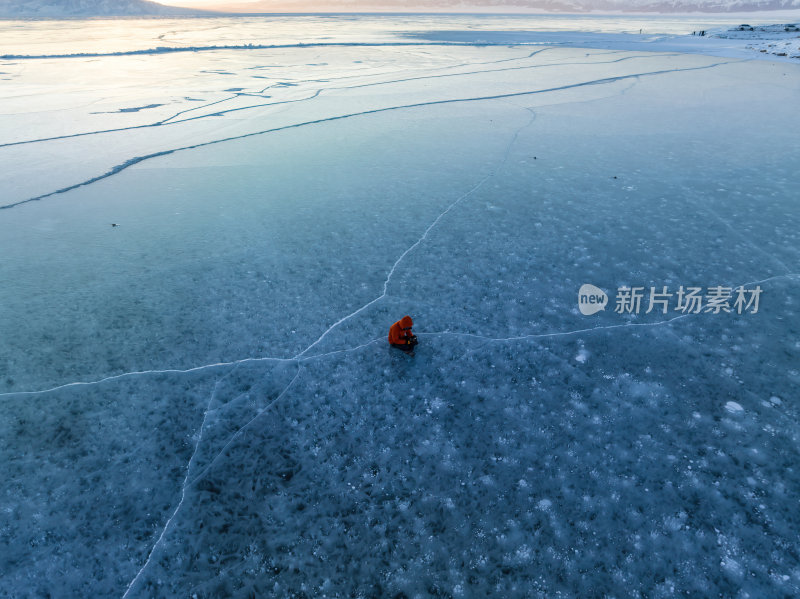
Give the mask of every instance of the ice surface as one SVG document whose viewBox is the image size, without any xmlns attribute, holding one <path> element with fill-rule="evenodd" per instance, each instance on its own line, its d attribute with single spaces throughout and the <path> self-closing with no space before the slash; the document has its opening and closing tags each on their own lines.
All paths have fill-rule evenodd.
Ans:
<svg viewBox="0 0 800 599">
<path fill-rule="evenodd" d="M 0 510 L 0 594 L 12 596 L 245 597 L 453 596 L 544 597 L 792 596 L 800 593 L 798 435 L 800 234 L 796 134 L 800 65 L 663 50 L 589 49 L 560 33 L 560 45 L 303 47 L 7 61 L 12 82 L 0 100 L 0 256 L 0 474 L 4 482 Z M 758 314 L 616 314 L 612 307 L 588 317 L 579 313 L 575 295 L 584 282 L 603 287 L 762 286 Z M 413 359 L 392 350 L 384 342 L 389 324 L 410 313 L 421 342 Z M 439 35 L 436 21 L 409 19 L 380 28 L 366 19 L 355 38 L 385 43 L 399 28 Z M 96 40 L 84 46 L 106 52 L 148 46 L 149 39 Z M 185 43 L 213 45 L 230 34 L 183 31 Z"/>
</svg>

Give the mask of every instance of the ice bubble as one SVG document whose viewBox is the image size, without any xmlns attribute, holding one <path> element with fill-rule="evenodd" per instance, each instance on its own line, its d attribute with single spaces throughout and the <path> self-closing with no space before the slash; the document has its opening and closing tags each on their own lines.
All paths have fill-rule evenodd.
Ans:
<svg viewBox="0 0 800 599">
<path fill-rule="evenodd" d="M 735 560 L 729 556 L 725 556 L 721 561 L 720 566 L 725 570 L 731 575 L 735 577 L 740 577 L 742 574 L 742 568 L 740 564 Z"/>
<path fill-rule="evenodd" d="M 725 404 L 725 408 L 729 413 L 736 414 L 740 414 L 744 412 L 744 408 L 736 402 L 730 401 Z"/>
</svg>

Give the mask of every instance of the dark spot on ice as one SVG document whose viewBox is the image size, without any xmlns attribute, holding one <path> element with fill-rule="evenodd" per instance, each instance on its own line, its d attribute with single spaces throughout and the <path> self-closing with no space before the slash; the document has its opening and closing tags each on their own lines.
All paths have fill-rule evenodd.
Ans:
<svg viewBox="0 0 800 599">
<path fill-rule="evenodd" d="M 117 227 L 120 225 L 116 223 L 111 223 L 111 226 L 113 227 Z"/>
<path fill-rule="evenodd" d="M 215 494 L 220 494 L 221 490 L 212 482 L 206 479 L 202 479 L 197 485 L 197 489 L 202 491 L 206 491 Z"/>
<path fill-rule="evenodd" d="M 238 87 L 236 88 L 230 88 L 223 91 L 230 92 L 236 92 L 241 91 L 245 88 Z"/>
<path fill-rule="evenodd" d="M 54 445 L 64 447 L 74 444 L 77 440 L 76 436 L 71 428 L 66 423 L 62 422 L 58 423 L 52 436 L 52 441 Z"/>
</svg>

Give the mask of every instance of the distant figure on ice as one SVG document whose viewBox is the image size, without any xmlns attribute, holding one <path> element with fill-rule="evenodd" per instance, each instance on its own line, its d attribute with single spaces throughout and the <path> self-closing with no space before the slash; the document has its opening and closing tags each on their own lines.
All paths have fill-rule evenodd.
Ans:
<svg viewBox="0 0 800 599">
<path fill-rule="evenodd" d="M 411 317 L 407 315 L 400 320 L 396 322 L 391 326 L 389 331 L 388 340 L 392 347 L 399 349 L 413 356 L 414 347 L 418 344 L 417 338 L 411 331 L 413 324 Z"/>
</svg>

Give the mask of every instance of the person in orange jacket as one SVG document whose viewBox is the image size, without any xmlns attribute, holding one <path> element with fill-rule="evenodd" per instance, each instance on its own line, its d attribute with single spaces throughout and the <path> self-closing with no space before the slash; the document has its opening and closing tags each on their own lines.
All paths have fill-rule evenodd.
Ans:
<svg viewBox="0 0 800 599">
<path fill-rule="evenodd" d="M 390 345 L 412 355 L 414 348 L 418 344 L 416 336 L 411 331 L 413 324 L 411 317 L 407 315 L 400 320 L 394 323 L 390 328 L 388 338 Z"/>
</svg>

